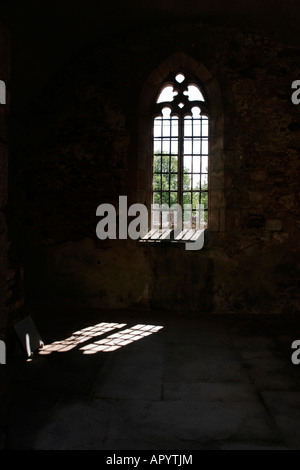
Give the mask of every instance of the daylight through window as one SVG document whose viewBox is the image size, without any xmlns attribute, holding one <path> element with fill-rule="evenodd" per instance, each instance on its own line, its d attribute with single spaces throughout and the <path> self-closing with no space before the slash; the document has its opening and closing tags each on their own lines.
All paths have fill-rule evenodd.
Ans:
<svg viewBox="0 0 300 470">
<path fill-rule="evenodd" d="M 199 85 L 193 78 L 184 73 L 174 73 L 163 85 L 156 100 L 153 127 L 153 176 L 152 199 L 153 208 L 152 215 L 152 228 L 164 229 L 163 213 L 158 208 L 165 204 L 170 207 L 178 203 L 182 209 L 182 216 L 183 228 L 190 229 L 197 227 L 195 222 L 199 216 L 196 210 L 201 205 L 201 219 L 203 223 L 203 228 L 206 228 L 208 220 L 208 189 L 209 153 L 209 117 L 207 105 Z M 170 228 L 174 228 L 175 220 L 166 220 Z M 174 217 L 174 212 L 169 214 Z"/>
</svg>

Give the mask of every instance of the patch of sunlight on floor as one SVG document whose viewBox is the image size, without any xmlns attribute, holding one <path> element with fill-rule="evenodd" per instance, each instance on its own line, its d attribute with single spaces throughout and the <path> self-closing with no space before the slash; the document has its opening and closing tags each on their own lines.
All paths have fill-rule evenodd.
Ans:
<svg viewBox="0 0 300 470">
<path fill-rule="evenodd" d="M 139 324 L 131 328 L 126 329 L 118 333 L 113 334 L 108 337 L 82 347 L 79 349 L 84 351 L 83 354 L 94 354 L 98 352 L 107 352 L 114 351 L 133 342 L 137 341 L 158 331 L 164 327 L 160 326 L 148 325 Z"/>
<path fill-rule="evenodd" d="M 43 348 L 39 350 L 39 354 L 43 355 L 47 355 L 53 352 L 66 352 L 71 350 L 77 346 L 94 338 L 95 337 L 102 335 L 113 330 L 117 328 L 123 328 L 127 323 L 119 324 L 121 323 L 109 323 L 103 322 L 92 326 L 91 326 L 75 332 L 69 337 L 63 340 L 53 342 L 53 343 L 43 346 Z"/>
<path fill-rule="evenodd" d="M 138 324 L 130 328 L 117 332 L 99 340 L 89 343 L 79 348 L 85 354 L 94 354 L 100 352 L 107 352 L 114 351 L 133 342 L 137 341 L 158 331 L 164 327 L 161 326 Z M 101 336 L 113 330 L 124 328 L 127 323 L 109 323 L 103 322 L 96 325 L 79 330 L 75 332 L 69 337 L 43 346 L 39 351 L 39 355 L 48 355 L 54 352 L 66 352 L 70 351 L 79 345 L 89 341 L 96 337 Z"/>
</svg>

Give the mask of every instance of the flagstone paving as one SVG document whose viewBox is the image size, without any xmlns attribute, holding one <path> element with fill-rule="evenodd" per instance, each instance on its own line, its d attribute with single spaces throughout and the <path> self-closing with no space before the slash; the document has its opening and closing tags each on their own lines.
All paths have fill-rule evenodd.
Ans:
<svg viewBox="0 0 300 470">
<path fill-rule="evenodd" d="M 17 355 L 10 366 L 11 401 L 9 449 L 80 450 L 201 450 L 205 449 L 228 450 L 287 450 L 300 449 L 299 425 L 300 417 L 300 367 L 291 363 L 291 343 L 300 336 L 299 323 L 293 318 L 262 318 L 226 316 L 173 317 L 163 314 L 97 311 L 84 319 L 92 324 L 115 322 L 126 325 L 82 342 L 65 352 L 55 350 L 43 355 L 36 353 L 28 363 L 21 354 Z M 53 332 L 42 325 L 40 332 L 47 331 L 46 346 L 72 336 L 72 328 L 85 327 L 77 316 L 73 323 L 53 324 Z"/>
</svg>

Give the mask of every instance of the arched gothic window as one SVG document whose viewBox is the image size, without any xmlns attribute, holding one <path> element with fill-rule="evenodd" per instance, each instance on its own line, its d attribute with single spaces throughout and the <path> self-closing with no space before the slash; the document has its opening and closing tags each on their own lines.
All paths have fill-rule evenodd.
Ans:
<svg viewBox="0 0 300 470">
<path fill-rule="evenodd" d="M 177 204 L 182 208 L 182 229 L 191 229 L 200 228 L 199 222 L 201 218 L 201 228 L 206 228 L 208 216 L 208 189 L 209 153 L 209 115 L 207 103 L 199 84 L 195 78 L 184 72 L 175 72 L 164 82 L 157 96 L 154 108 L 153 133 L 153 157 L 152 202 L 153 206 L 152 219 L 152 228 L 165 229 L 161 205 L 172 207 Z M 170 219 L 165 221 L 170 224 Z"/>
<path fill-rule="evenodd" d="M 224 171 L 223 138 L 224 116 L 222 95 L 217 80 L 206 67 L 185 53 L 179 52 L 169 57 L 153 70 L 142 86 L 139 100 L 138 125 L 139 125 L 137 155 L 132 154 L 130 161 L 131 174 L 132 199 L 147 206 L 149 218 L 148 223 L 149 231 L 142 240 L 159 242 L 164 240 L 163 228 L 164 222 L 171 222 L 171 230 L 173 220 L 163 220 L 163 213 L 158 206 L 178 204 L 182 207 L 183 216 L 182 225 L 190 232 L 175 238 L 171 236 L 171 241 L 195 241 L 198 235 L 193 233 L 194 226 L 198 221 L 196 209 L 198 204 L 202 205 L 201 233 L 206 227 L 211 233 L 224 232 L 226 226 L 224 188 Z M 159 209 L 155 212 L 152 208 L 155 204 Z M 171 211 L 170 216 L 175 216 Z"/>
</svg>

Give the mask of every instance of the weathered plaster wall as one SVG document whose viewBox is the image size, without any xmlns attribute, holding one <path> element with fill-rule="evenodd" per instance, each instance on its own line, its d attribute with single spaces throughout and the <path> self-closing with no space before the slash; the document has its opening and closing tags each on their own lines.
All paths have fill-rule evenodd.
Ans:
<svg viewBox="0 0 300 470">
<path fill-rule="evenodd" d="M 250 31 L 199 24 L 182 23 L 130 32 L 116 31 L 66 65 L 44 91 L 24 125 L 15 156 L 19 174 L 19 191 L 14 200 L 20 215 L 19 239 L 25 268 L 26 299 L 59 300 L 103 307 L 136 307 L 199 312 L 297 313 L 299 306 L 299 244 L 300 108 L 291 103 L 291 83 L 300 76 L 299 49 L 275 42 L 271 37 L 265 37 Z M 157 66 L 173 54 L 181 51 L 202 64 L 217 81 L 222 93 L 224 117 L 223 180 L 224 192 L 223 221 L 210 235 L 210 242 L 200 252 L 187 252 L 183 248 L 142 246 L 131 240 L 99 241 L 96 236 L 96 207 L 103 202 L 117 205 L 119 194 L 139 198 L 138 190 L 144 184 L 134 178 L 135 164 L 138 160 L 138 114 L 140 94 L 146 79 Z"/>
</svg>

